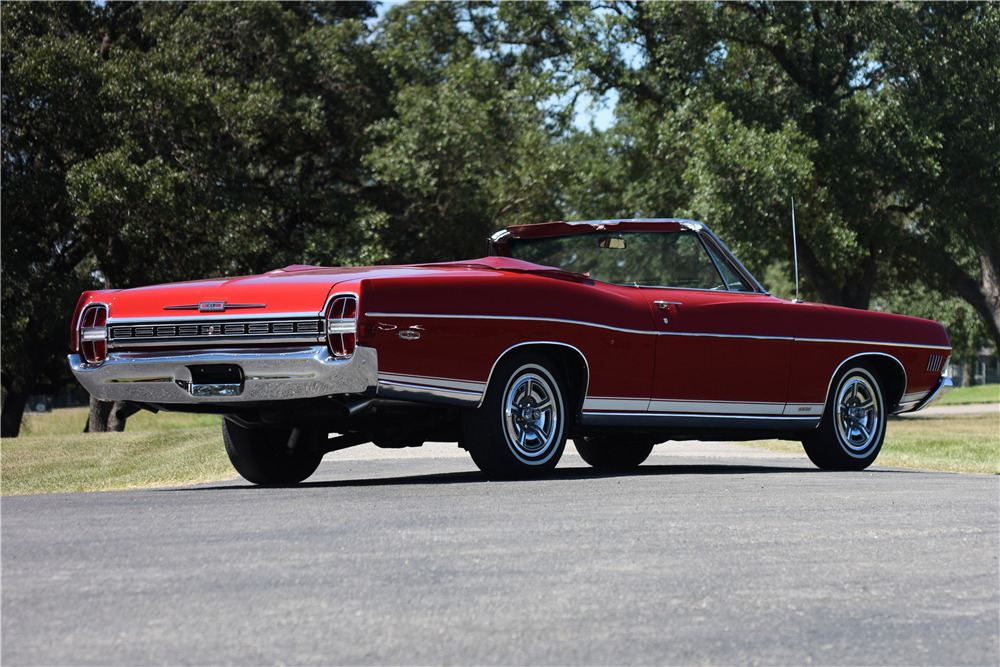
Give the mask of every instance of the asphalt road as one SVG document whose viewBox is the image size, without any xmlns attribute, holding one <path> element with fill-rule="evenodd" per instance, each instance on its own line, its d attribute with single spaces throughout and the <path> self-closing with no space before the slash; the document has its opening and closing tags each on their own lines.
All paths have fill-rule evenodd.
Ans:
<svg viewBox="0 0 1000 667">
<path fill-rule="evenodd" d="M 2 506 L 2 664 L 44 664 L 946 664 L 1000 664 L 1000 478 L 878 468 L 859 473 L 820 473 L 802 456 L 764 452 L 733 445 L 663 444 L 636 474 L 597 476 L 569 451 L 553 479 L 535 482 L 487 483 L 454 445 L 395 452 L 361 448 L 331 455 L 309 482 L 297 488 L 259 489 L 239 481 L 174 489 L 3 498 Z"/>
</svg>

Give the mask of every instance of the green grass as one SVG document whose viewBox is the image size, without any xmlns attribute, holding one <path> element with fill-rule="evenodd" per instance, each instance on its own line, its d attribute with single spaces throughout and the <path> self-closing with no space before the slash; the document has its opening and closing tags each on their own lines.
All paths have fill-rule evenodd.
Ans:
<svg viewBox="0 0 1000 667">
<path fill-rule="evenodd" d="M 890 419 L 883 448 L 874 465 L 967 473 L 1000 474 L 1000 411 L 981 415 L 917 416 Z M 801 443 L 785 441 L 768 440 L 746 443 L 763 449 L 799 453 L 803 452 Z"/>
<path fill-rule="evenodd" d="M 21 437 L 4 439 L 0 445 L 0 491 L 4 495 L 105 490 L 158 487 L 231 479 L 236 476 L 225 453 L 221 438 L 221 417 L 212 415 L 194 415 L 170 413 L 139 413 L 128 420 L 126 431 L 121 433 L 83 434 L 88 409 L 57 410 L 48 414 L 26 415 Z"/>
<path fill-rule="evenodd" d="M 952 389 L 945 397 L 941 399 L 938 405 L 986 404 L 989 403 L 1000 403 L 1000 384 L 989 384 L 970 387 Z"/>
<path fill-rule="evenodd" d="M 0 493 L 8 495 L 163 487 L 236 478 L 221 442 L 220 416 L 142 412 L 130 418 L 125 433 L 82 434 L 88 412 L 84 407 L 26 416 L 20 438 L 4 439 L 0 445 Z M 987 414 L 895 418 L 889 421 L 886 440 L 876 465 L 971 473 L 1000 474 L 1000 411 Z M 956 403 L 997 403 L 997 385 L 954 390 L 947 398 L 957 395 Z M 760 441 L 747 444 L 767 449 L 802 453 L 801 443 L 779 441 Z"/>
</svg>

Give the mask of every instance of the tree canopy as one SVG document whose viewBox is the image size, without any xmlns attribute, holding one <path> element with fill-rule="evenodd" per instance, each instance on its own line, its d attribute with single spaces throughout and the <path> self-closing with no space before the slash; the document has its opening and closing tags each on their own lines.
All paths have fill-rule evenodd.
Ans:
<svg viewBox="0 0 1000 667">
<path fill-rule="evenodd" d="M 959 355 L 1000 340 L 1000 8 L 997 4 L 544 2 L 404 3 L 379 13 L 376 3 L 272 2 L 210 3 L 14 2 L 0 4 L 2 35 L 2 435 L 16 435 L 26 397 L 71 383 L 64 355 L 69 315 L 81 290 L 261 271 L 292 263 L 338 265 L 443 260 L 482 254 L 486 235 L 507 225 L 556 219 L 678 215 L 703 220 L 725 238 L 752 269 L 779 293 L 792 251 L 788 201 L 795 196 L 805 295 L 827 303 L 932 316 L 946 323 Z M 616 98 L 610 127 L 583 127 L 576 116 L 586 99 Z"/>
</svg>

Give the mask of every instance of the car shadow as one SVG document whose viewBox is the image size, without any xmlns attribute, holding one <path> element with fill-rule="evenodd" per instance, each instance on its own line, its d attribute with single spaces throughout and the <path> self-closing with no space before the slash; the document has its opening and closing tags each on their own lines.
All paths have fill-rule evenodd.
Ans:
<svg viewBox="0 0 1000 667">
<path fill-rule="evenodd" d="M 793 474 L 836 474 L 836 471 L 826 471 L 809 467 L 735 464 L 655 464 L 622 471 L 603 471 L 585 467 L 558 468 L 544 477 L 532 479 L 490 480 L 479 471 L 450 472 L 386 477 L 306 481 L 298 484 L 259 486 L 246 482 L 221 485 L 212 484 L 161 489 L 168 492 L 185 491 L 231 491 L 253 489 L 301 489 L 366 487 L 370 488 L 400 486 L 469 484 L 516 484 L 558 481 L 663 477 L 676 477 L 690 475 L 744 476 L 749 475 Z M 862 472 L 869 474 L 918 474 L 923 471 L 914 470 L 872 467 Z"/>
</svg>

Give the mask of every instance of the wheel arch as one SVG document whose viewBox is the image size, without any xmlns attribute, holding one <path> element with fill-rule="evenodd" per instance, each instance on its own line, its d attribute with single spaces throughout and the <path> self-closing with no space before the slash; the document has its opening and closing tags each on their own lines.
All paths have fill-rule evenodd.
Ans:
<svg viewBox="0 0 1000 667">
<path fill-rule="evenodd" d="M 487 389 L 493 380 L 495 371 L 501 362 L 512 354 L 521 352 L 538 353 L 552 362 L 563 377 L 567 394 L 567 406 L 571 407 L 571 414 L 580 415 L 589 382 L 589 365 L 585 356 L 577 347 L 566 343 L 550 341 L 530 341 L 516 344 L 506 349 L 493 363 L 486 383 Z M 486 397 L 484 393 L 477 407 L 481 406 Z"/>
<path fill-rule="evenodd" d="M 895 357 L 887 353 L 875 352 L 866 352 L 851 356 L 843 360 L 837 367 L 830 378 L 825 400 L 829 400 L 830 394 L 833 389 L 833 383 L 843 369 L 852 363 L 867 362 L 877 373 L 886 407 L 886 412 L 891 413 L 905 392 L 906 382 L 906 373 L 903 364 Z"/>
</svg>

